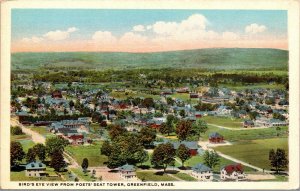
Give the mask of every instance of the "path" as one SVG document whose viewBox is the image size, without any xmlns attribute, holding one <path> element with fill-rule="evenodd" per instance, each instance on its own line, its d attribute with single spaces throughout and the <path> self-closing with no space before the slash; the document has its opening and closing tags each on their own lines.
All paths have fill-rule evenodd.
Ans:
<svg viewBox="0 0 300 191">
<path fill-rule="evenodd" d="M 267 126 L 262 127 L 258 127 L 244 128 L 235 128 L 227 127 L 214 124 L 208 123 L 206 124 L 217 127 L 223 129 L 231 130 L 235 131 L 248 130 L 260 129 L 271 128 L 269 127 L 265 127 Z"/>
</svg>

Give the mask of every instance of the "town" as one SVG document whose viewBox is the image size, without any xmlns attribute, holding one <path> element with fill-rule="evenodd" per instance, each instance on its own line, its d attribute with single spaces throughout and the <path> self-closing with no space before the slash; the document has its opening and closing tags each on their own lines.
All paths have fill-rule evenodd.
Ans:
<svg viewBox="0 0 300 191">
<path fill-rule="evenodd" d="M 288 79 L 284 74 L 240 72 L 232 73 L 208 72 L 195 69 L 167 70 L 143 69 L 122 71 L 100 71 L 74 70 L 56 73 L 54 68 L 47 69 L 51 72 L 38 71 L 33 75 L 21 70 L 13 71 L 11 89 L 11 180 L 44 181 L 188 181 L 288 181 L 288 160 L 289 108 Z"/>
</svg>

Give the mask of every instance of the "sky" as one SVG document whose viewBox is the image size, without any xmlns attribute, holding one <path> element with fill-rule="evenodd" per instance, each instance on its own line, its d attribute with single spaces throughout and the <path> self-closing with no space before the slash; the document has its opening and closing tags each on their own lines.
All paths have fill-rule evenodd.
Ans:
<svg viewBox="0 0 300 191">
<path fill-rule="evenodd" d="M 43 52 L 90 51 L 133 52 L 153 52 L 179 50 L 209 48 L 267 48 L 288 49 L 287 36 L 287 11 L 273 10 L 146 10 L 88 9 L 12 9 L 12 52 Z"/>
</svg>

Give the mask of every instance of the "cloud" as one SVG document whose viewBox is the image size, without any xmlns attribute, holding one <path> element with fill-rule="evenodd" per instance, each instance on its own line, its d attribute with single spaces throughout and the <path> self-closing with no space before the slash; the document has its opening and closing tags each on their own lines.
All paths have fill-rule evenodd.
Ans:
<svg viewBox="0 0 300 191">
<path fill-rule="evenodd" d="M 245 32 L 248 34 L 254 34 L 261 33 L 267 30 L 267 27 L 264 25 L 260 25 L 256 23 L 252 23 L 254 24 L 251 24 L 245 27 Z"/>
<path fill-rule="evenodd" d="M 43 41 L 44 39 L 39 37 L 33 36 L 30 38 L 23 38 L 21 41 L 21 42 L 26 43 L 39 43 Z"/>
<path fill-rule="evenodd" d="M 145 27 L 142 25 L 137 25 L 133 27 L 133 31 L 137 32 L 141 32 L 145 31 Z"/>
<path fill-rule="evenodd" d="M 233 32 L 231 32 L 225 31 L 227 32 L 223 32 L 222 35 L 223 40 L 236 40 L 240 39 L 240 36 L 237 34 Z"/>
<path fill-rule="evenodd" d="M 153 29 L 154 33 L 161 35 L 172 35 L 180 33 L 185 33 L 191 31 L 195 32 L 196 31 L 204 31 L 208 22 L 206 18 L 203 15 L 199 14 L 195 14 L 190 16 L 186 19 L 179 22 L 171 22 L 159 21 L 153 24 L 152 27 L 148 27 Z"/>
<path fill-rule="evenodd" d="M 119 39 L 119 43 L 124 44 L 142 44 L 147 42 L 148 39 L 149 38 L 143 35 L 137 34 L 132 32 L 128 32 L 126 33 Z"/>
<path fill-rule="evenodd" d="M 107 31 L 96 31 L 92 37 L 92 38 L 95 42 L 99 42 L 107 44 L 111 43 L 115 43 L 117 42 L 117 38 L 114 36 L 113 36 L 111 32 Z"/>
<path fill-rule="evenodd" d="M 43 37 L 47 38 L 48 40 L 57 41 L 64 40 L 68 38 L 69 38 L 70 34 L 71 33 L 72 33 L 78 30 L 78 29 L 74 27 L 70 27 L 72 28 L 69 28 L 65 31 L 58 30 L 54 31 L 50 31 L 43 35 Z"/>
</svg>

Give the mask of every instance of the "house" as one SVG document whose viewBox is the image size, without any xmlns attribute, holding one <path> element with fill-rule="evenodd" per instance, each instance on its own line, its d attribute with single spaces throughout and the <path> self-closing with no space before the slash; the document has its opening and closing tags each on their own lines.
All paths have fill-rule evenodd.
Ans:
<svg viewBox="0 0 300 191">
<path fill-rule="evenodd" d="M 196 93 L 190 93 L 190 97 L 191 99 L 194 98 L 199 98 L 199 95 Z"/>
<path fill-rule="evenodd" d="M 180 142 L 174 142 L 172 143 L 175 150 L 176 148 L 176 151 L 181 144 L 182 144 L 186 146 L 189 150 L 190 155 L 193 156 L 197 155 L 198 153 L 198 143 L 195 141 L 184 141 Z"/>
<path fill-rule="evenodd" d="M 201 181 L 212 181 L 213 179 L 213 173 L 212 169 L 201 163 L 198 163 L 198 164 L 192 167 L 192 170 L 190 174 L 191 176 Z"/>
<path fill-rule="evenodd" d="M 27 117 L 30 115 L 25 111 L 19 111 L 21 112 L 16 112 L 16 116 L 18 116 L 19 123 L 20 121 L 22 123 L 26 118 Z"/>
<path fill-rule="evenodd" d="M 258 126 L 272 127 L 283 126 L 287 126 L 288 124 L 288 122 L 279 120 L 280 119 L 270 119 L 263 117 L 259 118 L 257 118 L 255 122 L 255 125 Z"/>
<path fill-rule="evenodd" d="M 189 93 L 189 88 L 187 87 L 182 87 L 184 88 L 180 88 L 176 89 L 176 92 L 179 93 Z"/>
<path fill-rule="evenodd" d="M 48 174 L 44 171 L 46 171 L 46 165 L 40 162 L 30 162 L 32 163 L 28 163 L 25 167 L 26 171 L 25 170 L 25 175 L 29 177 L 40 177 L 45 176 Z"/>
<path fill-rule="evenodd" d="M 222 169 L 221 167 L 220 176 L 221 180 L 233 180 L 237 181 L 244 180 L 246 177 L 244 173 L 243 167 L 242 165 L 238 163 L 239 164 L 232 164 L 225 166 Z"/>
<path fill-rule="evenodd" d="M 209 137 L 209 142 L 212 143 L 220 143 L 224 142 L 224 137 L 218 133 L 216 132 L 214 132 L 210 134 Z"/>
<path fill-rule="evenodd" d="M 134 166 L 132 165 L 126 164 L 122 166 L 117 168 L 116 170 L 118 170 L 120 174 L 120 177 L 125 180 L 137 180 L 136 170 Z"/>
<path fill-rule="evenodd" d="M 254 122 L 251 120 L 245 120 L 243 123 L 243 127 L 247 128 L 250 127 L 254 127 Z"/>
</svg>

